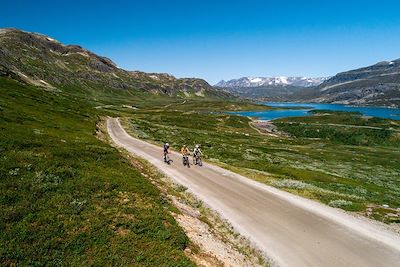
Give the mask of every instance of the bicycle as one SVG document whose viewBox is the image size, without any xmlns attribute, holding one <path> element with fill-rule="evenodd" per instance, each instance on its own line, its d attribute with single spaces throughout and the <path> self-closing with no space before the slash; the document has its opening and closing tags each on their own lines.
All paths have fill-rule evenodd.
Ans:
<svg viewBox="0 0 400 267">
<path fill-rule="evenodd" d="M 202 166 L 202 159 L 200 153 L 195 153 L 193 156 L 193 164 L 195 165 Z"/>
<path fill-rule="evenodd" d="M 189 169 L 190 167 L 189 156 L 187 155 L 183 155 L 182 159 L 183 165 L 188 167 Z"/>
</svg>

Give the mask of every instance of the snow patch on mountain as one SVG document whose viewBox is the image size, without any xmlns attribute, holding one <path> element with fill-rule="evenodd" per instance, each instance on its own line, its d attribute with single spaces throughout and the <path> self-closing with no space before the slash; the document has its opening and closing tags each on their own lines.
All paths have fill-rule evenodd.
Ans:
<svg viewBox="0 0 400 267">
<path fill-rule="evenodd" d="M 315 86 L 319 85 L 331 77 L 315 77 L 317 78 L 309 77 L 294 77 L 279 76 L 275 77 L 243 77 L 238 79 L 234 79 L 227 81 L 222 80 L 214 86 L 221 87 L 239 88 L 246 87 L 251 87 L 272 86 L 286 86 L 290 85 L 293 86 L 306 87 Z"/>
<path fill-rule="evenodd" d="M 260 78 L 250 78 L 250 82 L 253 83 L 257 83 L 262 81 L 262 79 Z"/>
</svg>

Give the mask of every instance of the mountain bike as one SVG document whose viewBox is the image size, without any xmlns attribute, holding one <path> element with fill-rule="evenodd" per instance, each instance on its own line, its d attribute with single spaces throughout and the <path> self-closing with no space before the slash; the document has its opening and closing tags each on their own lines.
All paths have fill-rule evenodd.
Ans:
<svg viewBox="0 0 400 267">
<path fill-rule="evenodd" d="M 183 155 L 182 159 L 183 165 L 188 167 L 189 168 L 190 168 L 189 157 L 188 155 Z"/>
<path fill-rule="evenodd" d="M 195 153 L 193 156 L 193 164 L 195 165 L 202 166 L 202 159 L 200 153 Z"/>
</svg>

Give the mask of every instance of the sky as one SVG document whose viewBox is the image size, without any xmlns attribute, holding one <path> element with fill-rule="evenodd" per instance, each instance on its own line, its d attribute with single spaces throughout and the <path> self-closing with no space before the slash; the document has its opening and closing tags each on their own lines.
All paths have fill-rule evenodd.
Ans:
<svg viewBox="0 0 400 267">
<path fill-rule="evenodd" d="M 66 44 L 78 44 L 100 55 L 109 57 L 120 67 L 126 69 L 169 73 L 177 77 L 197 77 L 205 79 L 213 85 L 222 79 L 226 80 L 248 76 L 330 76 L 339 72 L 373 64 L 380 61 L 400 58 L 400 1 L 383 0 L 377 1 L 364 0 L 330 1 L 302 0 L 262 1 L 258 0 L 238 1 L 199 0 L 129 1 L 116 0 L 110 1 L 94 1 L 0 0 L 0 28 L 13 27 L 28 31 L 43 33 Z"/>
</svg>

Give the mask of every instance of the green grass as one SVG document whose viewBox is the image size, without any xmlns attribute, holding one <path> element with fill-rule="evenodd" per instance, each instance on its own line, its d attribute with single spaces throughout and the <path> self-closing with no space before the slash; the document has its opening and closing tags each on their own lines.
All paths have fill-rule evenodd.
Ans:
<svg viewBox="0 0 400 267">
<path fill-rule="evenodd" d="M 170 213 L 171 207 L 156 187 L 129 164 L 116 149 L 97 139 L 95 133 L 98 115 L 115 114 L 116 111 L 104 111 L 93 108 L 100 103 L 124 104 L 128 92 L 115 93 L 109 90 L 94 91 L 85 95 L 85 90 L 78 88 L 64 88 L 61 93 L 47 92 L 42 89 L 23 85 L 4 78 L 0 78 L 0 210 L 0 261 L 2 265 L 24 265 L 45 266 L 65 265 L 78 266 L 86 265 L 189 266 L 194 265 L 183 252 L 189 241 Z M 139 102 L 145 95 L 130 96 Z M 114 101 L 108 101 L 108 96 L 114 93 Z"/>
<path fill-rule="evenodd" d="M 82 85 L 81 87 L 67 86 L 55 91 L 48 91 L 0 77 L 0 211 L 0 262 L 4 265 L 76 265 L 189 266 L 194 265 L 183 252 L 190 242 L 169 212 L 174 209 L 156 187 L 127 161 L 118 151 L 96 137 L 97 126 L 100 116 L 130 116 L 133 111 L 147 110 L 151 112 L 169 107 L 176 109 L 186 109 L 192 105 L 207 114 L 210 106 L 218 106 L 214 111 L 253 109 L 262 109 L 260 105 L 207 98 L 201 99 L 185 99 L 152 94 L 137 90 L 119 90 Z"/>
<path fill-rule="evenodd" d="M 313 111 L 314 116 L 308 117 L 288 118 L 277 120 L 275 123 L 281 130 L 299 138 L 320 138 L 333 143 L 348 145 L 353 145 L 372 146 L 379 145 L 400 147 L 400 123 L 392 120 L 377 118 L 372 118 L 364 117 L 358 113 L 335 112 L 327 111 Z"/>
<path fill-rule="evenodd" d="M 188 144 L 192 147 L 196 144 L 201 144 L 207 158 L 212 161 L 257 180 L 303 196 L 318 200 L 329 205 L 351 211 L 366 212 L 367 208 L 388 204 L 392 208 L 400 207 L 400 151 L 398 135 L 398 122 L 387 120 L 361 118 L 355 114 L 323 115 L 277 121 L 278 128 L 292 134 L 291 138 L 262 135 L 250 127 L 248 118 L 218 113 L 212 113 L 213 107 L 208 108 L 206 113 L 202 104 L 198 110 L 194 104 L 190 106 L 182 105 L 159 109 L 145 109 L 133 111 L 125 125 L 133 135 L 158 143 L 169 142 L 176 151 L 183 144 Z M 380 128 L 375 129 L 351 127 L 345 125 L 354 125 Z M 380 220 L 389 222 L 390 218 L 381 215 Z"/>
<path fill-rule="evenodd" d="M 398 121 L 355 118 L 355 114 L 334 116 L 323 113 L 310 117 L 278 121 L 279 128 L 292 134 L 292 138 L 278 138 L 262 135 L 249 126 L 249 118 L 225 114 L 222 112 L 241 110 L 259 110 L 266 107 L 245 102 L 209 99 L 191 99 L 173 98 L 132 90 L 117 90 L 88 87 L 65 87 L 58 91 L 49 92 L 39 88 L 24 85 L 5 78 L 0 78 L 0 229 L 0 262 L 4 265 L 80 265 L 193 266 L 183 250 L 190 242 L 169 212 L 173 209 L 157 188 L 129 163 L 118 151 L 96 137 L 96 126 L 100 116 L 121 116 L 130 133 L 155 143 L 170 142 L 176 151 L 184 143 L 192 146 L 200 142 L 207 159 L 257 180 L 346 210 L 365 212 L 372 208 L 371 217 L 386 222 L 397 222 L 386 215 L 400 206 L 400 149 L 398 145 Z M 312 139 L 315 132 L 326 128 L 326 135 Z M 363 136 L 360 142 L 347 141 L 352 135 Z M 374 127 L 378 129 L 344 127 L 338 124 Z M 384 130 L 386 135 L 376 137 L 370 132 Z M 382 208 L 380 204 L 388 204 L 391 208 Z M 299 126 L 307 128 L 304 134 Z"/>
</svg>

